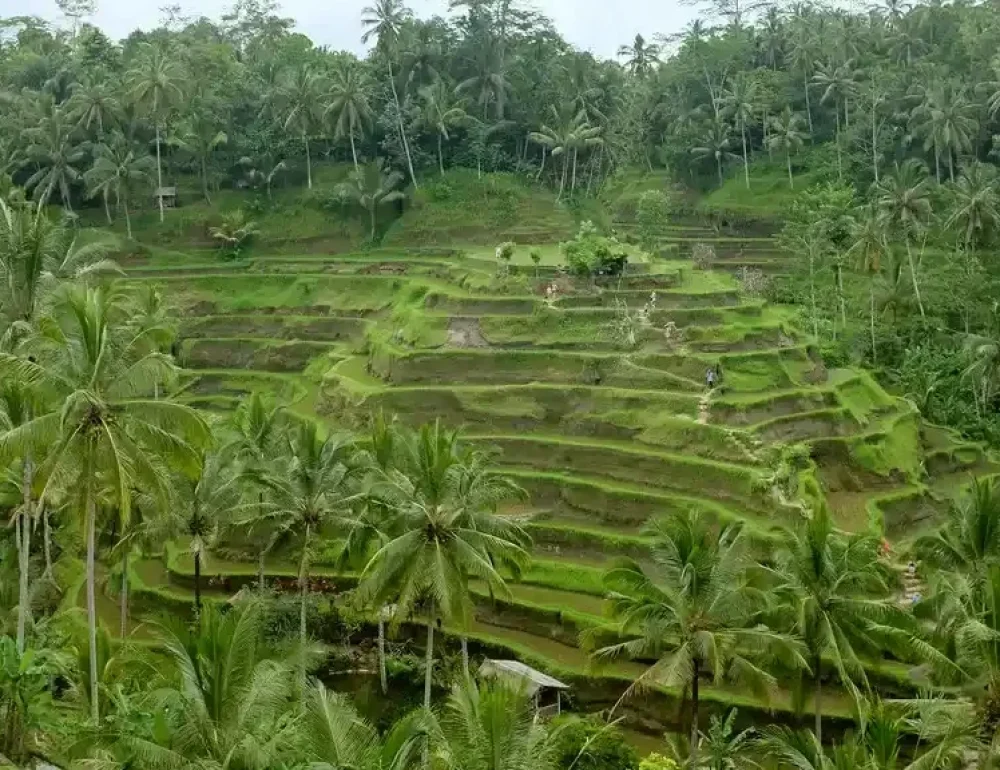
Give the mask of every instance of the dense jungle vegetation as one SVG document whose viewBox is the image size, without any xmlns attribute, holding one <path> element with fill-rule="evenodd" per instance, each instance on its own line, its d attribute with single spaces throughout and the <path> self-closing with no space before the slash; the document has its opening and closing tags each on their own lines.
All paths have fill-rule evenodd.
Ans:
<svg viewBox="0 0 1000 770">
<path fill-rule="evenodd" d="M 240 0 L 217 21 L 166 8 L 161 25 L 114 42 L 90 22 L 93 2 L 63 0 L 64 28 L 30 17 L 0 18 L 0 517 L 0 765 L 96 768 L 630 770 L 773 768 L 954 770 L 1000 766 L 1000 311 L 1000 6 L 995 2 L 885 3 L 858 11 L 818 4 L 704 0 L 700 18 L 678 34 L 624 40 L 616 60 L 602 60 L 569 44 L 540 9 L 514 0 L 454 0 L 448 18 L 417 18 L 401 0 L 378 0 L 363 12 L 365 58 L 316 46 L 273 1 Z M 480 657 L 517 657 L 572 681 L 571 712 L 547 722 L 518 683 L 475 675 Z M 851 485 L 833 490 L 823 468 L 847 466 Z M 896 507 L 866 503 L 868 485 Z"/>
</svg>

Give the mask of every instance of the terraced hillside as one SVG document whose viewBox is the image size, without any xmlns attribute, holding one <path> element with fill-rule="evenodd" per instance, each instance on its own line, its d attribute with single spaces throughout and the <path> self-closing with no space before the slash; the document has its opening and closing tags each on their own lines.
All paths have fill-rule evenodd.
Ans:
<svg viewBox="0 0 1000 770">
<path fill-rule="evenodd" d="M 507 603 L 483 598 L 471 637 L 482 651 L 511 653 L 572 681 L 581 706 L 599 709 L 612 705 L 641 664 L 622 664 L 593 672 L 577 642 L 581 630 L 606 626 L 601 599 L 601 570 L 617 555 L 645 556 L 644 524 L 651 517 L 697 507 L 720 521 L 743 521 L 757 539 L 767 540 L 777 526 L 798 520 L 806 505 L 824 499 L 844 530 L 883 524 L 890 539 L 910 536 L 932 517 L 970 473 L 997 470 L 977 446 L 960 443 L 949 432 L 923 424 L 912 406 L 885 393 L 866 372 L 826 369 L 785 309 L 743 299 L 727 271 L 698 271 L 686 260 L 633 261 L 625 276 L 596 284 L 561 277 L 553 257 L 536 268 L 519 249 L 507 281 L 498 281 L 494 261 L 473 252 L 427 249 L 351 255 L 259 258 L 238 267 L 196 257 L 159 259 L 131 269 L 131 280 L 157 282 L 182 316 L 181 362 L 187 370 L 184 399 L 212 411 L 227 412 L 252 390 L 268 390 L 333 426 L 360 427 L 375 408 L 414 423 L 437 419 L 465 427 L 467 439 L 497 449 L 496 467 L 530 492 L 530 502 L 504 513 L 523 519 L 536 541 L 534 563 Z M 172 557 L 166 565 L 144 564 L 138 580 L 176 602 L 186 602 L 189 564 Z M 708 700 L 793 712 L 790 696 L 764 704 L 737 690 L 714 689 Z M 636 725 L 660 730 L 672 711 L 652 697 L 630 712 Z M 216 560 L 207 569 L 228 590 L 249 579 L 255 567 Z M 886 665 L 874 672 L 888 691 L 913 689 L 906 667 Z M 704 375 L 711 366 L 722 370 L 721 386 L 707 390 Z M 847 713 L 847 704 L 831 697 L 828 710 L 832 720 Z M 781 257 L 767 238 L 758 239 L 772 248 L 767 259 L 779 270 Z M 724 259 L 728 242 L 719 239 L 717 253 Z M 554 282 L 560 287 L 553 297 L 545 289 Z"/>
</svg>

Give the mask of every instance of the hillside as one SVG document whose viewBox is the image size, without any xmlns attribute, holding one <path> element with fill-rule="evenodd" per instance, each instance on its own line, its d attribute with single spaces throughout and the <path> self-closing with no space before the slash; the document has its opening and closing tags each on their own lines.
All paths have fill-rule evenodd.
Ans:
<svg viewBox="0 0 1000 770">
<path fill-rule="evenodd" d="M 451 237 L 418 249 L 388 246 L 363 253 L 258 256 L 239 264 L 194 258 L 177 265 L 166 256 L 130 266 L 129 281 L 159 285 L 181 315 L 180 361 L 188 373 L 182 399 L 203 409 L 226 414 L 252 391 L 268 391 L 333 428 L 361 428 L 378 408 L 414 424 L 438 419 L 463 428 L 470 442 L 497 449 L 496 468 L 525 487 L 531 502 L 505 512 L 525 522 L 536 542 L 534 563 L 506 603 L 482 596 L 471 636 L 480 651 L 516 656 L 576 684 L 581 705 L 592 710 L 614 704 L 639 664 L 620 664 L 593 674 L 578 639 L 582 630 L 604 628 L 601 573 L 617 555 L 644 556 L 648 544 L 642 528 L 652 517 L 697 507 L 720 522 L 742 522 L 762 543 L 803 516 L 804 505 L 826 504 L 846 532 L 881 526 L 895 545 L 929 525 L 969 474 L 1000 471 L 977 446 L 960 442 L 948 431 L 925 424 L 907 401 L 891 397 L 864 371 L 825 368 L 807 336 L 793 326 L 788 310 L 743 296 L 733 272 L 747 262 L 780 270 L 785 257 L 769 237 L 717 232 L 706 224 L 664 224 L 663 242 L 684 258 L 693 242 L 713 243 L 718 259 L 711 270 L 697 270 L 688 259 L 650 260 L 636 252 L 624 276 L 593 283 L 561 274 L 559 249 L 541 243 L 542 266 L 532 266 L 527 245 L 516 249 L 508 277 L 500 277 L 490 247 L 456 248 Z M 165 563 L 149 562 L 137 568 L 140 590 L 189 602 L 190 563 L 174 554 Z M 210 559 L 207 571 L 224 596 L 254 574 L 252 557 L 241 565 L 229 551 L 225 559 Z M 788 699 L 767 705 L 733 689 L 710 690 L 709 701 L 741 704 L 750 714 L 772 707 L 793 713 Z M 656 731 L 671 712 L 651 703 L 629 711 L 632 725 Z M 636 324 L 634 346 L 620 337 L 624 306 L 632 318 L 656 294 L 647 322 Z M 905 668 L 887 665 L 877 676 L 892 691 L 914 691 Z M 721 386 L 707 390 L 704 373 L 713 366 L 722 370 Z M 848 714 L 846 704 L 830 699 L 829 719 Z"/>
</svg>

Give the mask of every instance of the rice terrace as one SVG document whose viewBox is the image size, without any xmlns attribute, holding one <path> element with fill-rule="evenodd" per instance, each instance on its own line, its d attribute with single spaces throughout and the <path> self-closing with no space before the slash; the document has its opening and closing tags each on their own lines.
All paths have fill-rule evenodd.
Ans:
<svg viewBox="0 0 1000 770">
<path fill-rule="evenodd" d="M 1000 22 L 992 4 L 884 4 L 862 11 L 711 0 L 689 27 L 594 56 L 562 38 L 543 3 L 470 0 L 433 19 L 391 0 L 358 10 L 364 57 L 311 42 L 274 2 L 241 0 L 219 20 L 181 16 L 179 7 L 117 43 L 97 25 L 94 2 L 63 0 L 59 25 L 29 16 L 0 19 L 0 675 L 0 767 L 238 768 L 573 770 L 990 768 L 1000 763 L 1000 312 L 1000 178 Z"/>
</svg>

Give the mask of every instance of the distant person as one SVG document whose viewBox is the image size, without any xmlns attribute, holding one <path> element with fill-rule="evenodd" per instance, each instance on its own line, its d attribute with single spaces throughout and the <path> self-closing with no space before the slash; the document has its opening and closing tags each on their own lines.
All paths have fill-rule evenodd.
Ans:
<svg viewBox="0 0 1000 770">
<path fill-rule="evenodd" d="M 908 564 L 907 569 L 908 576 L 911 578 L 915 577 L 916 571 L 916 567 L 915 562 L 911 560 Z"/>
<path fill-rule="evenodd" d="M 709 390 L 713 389 L 715 385 L 716 381 L 716 372 L 713 367 L 709 367 L 706 372 L 705 378 L 706 380 L 706 384 Z"/>
</svg>

